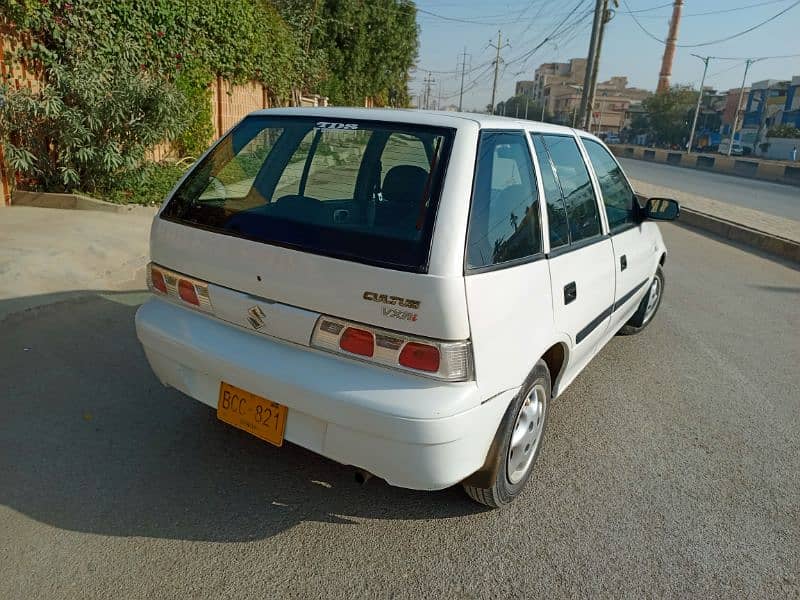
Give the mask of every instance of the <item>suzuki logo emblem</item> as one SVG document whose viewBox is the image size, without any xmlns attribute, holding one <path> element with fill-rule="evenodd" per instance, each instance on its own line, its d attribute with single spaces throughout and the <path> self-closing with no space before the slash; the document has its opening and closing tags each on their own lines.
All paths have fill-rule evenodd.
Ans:
<svg viewBox="0 0 800 600">
<path fill-rule="evenodd" d="M 262 309 L 258 306 L 254 306 L 248 309 L 248 320 L 252 327 L 257 330 L 263 327 L 265 323 L 266 316 Z"/>
</svg>

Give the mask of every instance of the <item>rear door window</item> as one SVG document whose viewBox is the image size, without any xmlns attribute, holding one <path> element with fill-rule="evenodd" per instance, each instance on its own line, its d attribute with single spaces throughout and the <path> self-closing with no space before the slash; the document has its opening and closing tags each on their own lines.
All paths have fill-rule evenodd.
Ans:
<svg viewBox="0 0 800 600">
<path fill-rule="evenodd" d="M 600 217 L 596 199 L 587 168 L 576 141 L 572 136 L 543 134 L 542 138 L 551 158 L 557 179 L 560 185 L 565 204 L 569 226 L 571 243 L 598 236 L 601 232 Z"/>
<path fill-rule="evenodd" d="M 564 200 L 547 150 L 540 135 L 534 134 L 532 138 L 535 149 L 547 207 L 550 248 L 555 249 L 569 244 L 569 228 Z"/>
<path fill-rule="evenodd" d="M 520 132 L 483 132 L 480 137 L 468 236 L 466 265 L 468 269 L 482 268 L 532 256 L 541 252 L 541 239 L 539 219 L 538 194 L 532 160 L 524 133 Z"/>
<path fill-rule="evenodd" d="M 620 167 L 607 150 L 599 143 L 590 139 L 583 139 L 584 146 L 590 159 L 599 182 L 605 208 L 611 231 L 616 230 L 636 222 L 634 210 L 635 195 Z"/>
<path fill-rule="evenodd" d="M 266 243 L 405 270 L 426 271 L 431 235 L 444 172 L 454 137 L 453 129 L 365 121 L 329 122 L 313 117 L 247 117 L 192 170 L 165 207 L 162 218 Z"/>
</svg>

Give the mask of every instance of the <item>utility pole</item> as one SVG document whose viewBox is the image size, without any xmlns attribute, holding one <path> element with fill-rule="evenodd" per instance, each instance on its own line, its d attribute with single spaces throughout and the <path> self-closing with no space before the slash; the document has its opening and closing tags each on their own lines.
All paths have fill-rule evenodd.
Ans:
<svg viewBox="0 0 800 600">
<path fill-rule="evenodd" d="M 666 41 L 656 93 L 661 93 L 665 92 L 669 89 L 671 72 L 676 46 L 683 2 L 683 0 L 674 0 L 673 11 Z"/>
<path fill-rule="evenodd" d="M 589 87 L 588 91 L 583 91 L 586 97 L 587 111 L 584 115 L 584 129 L 588 130 L 591 122 L 591 114 L 594 109 L 594 101 L 599 70 L 599 66 L 605 27 L 613 16 L 613 11 L 608 9 L 608 0 L 603 0 L 602 11 L 602 16 L 598 34 L 596 47 L 590 72 L 587 67 L 587 73 L 591 72 Z M 615 7 L 618 7 L 618 0 L 614 0 Z"/>
<path fill-rule="evenodd" d="M 727 156 L 730 156 L 734 142 L 734 138 L 738 124 L 739 111 L 741 107 L 744 91 L 747 74 L 751 64 L 757 60 L 748 58 L 745 62 L 745 69 L 739 96 L 734 116 L 733 126 L 731 132 L 731 136 L 727 152 Z"/>
<path fill-rule="evenodd" d="M 545 107 L 546 105 L 544 99 L 542 99 L 542 106 L 540 122 L 544 122 L 545 112 Z"/>
<path fill-rule="evenodd" d="M 497 84 L 499 66 L 500 64 L 500 51 L 506 47 L 510 47 L 509 43 L 502 44 L 501 39 L 501 31 L 498 31 L 498 38 L 497 45 L 490 42 L 489 46 L 496 49 L 496 57 L 494 63 L 494 75 L 491 100 L 491 114 L 494 114 L 495 110 L 495 104 Z"/>
<path fill-rule="evenodd" d="M 464 83 L 466 64 L 467 55 L 465 46 L 463 53 L 459 56 L 461 56 L 461 80 L 459 97 L 458 110 L 459 112 L 462 111 L 462 104 L 464 88 Z"/>
<path fill-rule="evenodd" d="M 423 97 L 424 99 L 422 108 L 427 110 L 430 108 L 431 98 L 431 87 L 435 80 L 432 76 L 431 72 L 428 72 L 424 80 L 425 88 L 424 87 Z"/>
<path fill-rule="evenodd" d="M 528 120 L 528 115 L 529 99 L 530 98 L 526 97 L 525 112 L 525 120 Z"/>
<path fill-rule="evenodd" d="M 586 115 L 588 110 L 589 92 L 592 79 L 592 71 L 595 61 L 595 56 L 597 52 L 600 33 L 605 14 L 606 0 L 596 0 L 589 50 L 587 58 L 583 89 L 580 106 L 580 121 L 583 123 L 586 119 Z"/>
<path fill-rule="evenodd" d="M 699 93 L 695 112 L 689 138 L 688 144 L 687 153 L 691 154 L 692 150 L 694 137 L 703 95 L 703 88 L 708 68 L 709 62 L 712 57 L 703 57 L 696 54 L 691 54 L 704 62 L 704 68 L 701 80 Z"/>
</svg>

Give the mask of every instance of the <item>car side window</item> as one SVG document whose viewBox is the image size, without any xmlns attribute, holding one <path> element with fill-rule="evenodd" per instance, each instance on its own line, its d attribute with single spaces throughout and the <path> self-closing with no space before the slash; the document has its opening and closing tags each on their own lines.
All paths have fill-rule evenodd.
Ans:
<svg viewBox="0 0 800 600">
<path fill-rule="evenodd" d="M 627 224 L 636 222 L 634 210 L 635 195 L 628 181 L 617 163 L 607 150 L 599 143 L 590 139 L 582 139 L 598 179 L 609 224 L 611 230 L 617 229 Z"/>
<path fill-rule="evenodd" d="M 537 157 L 537 161 L 543 186 L 544 194 L 547 208 L 548 218 L 550 249 L 554 249 L 569 244 L 569 229 L 564 201 L 561 193 L 561 189 L 556 179 L 548 152 L 539 134 L 532 134 L 532 138 Z"/>
<path fill-rule="evenodd" d="M 520 132 L 483 132 L 479 140 L 475 179 L 470 216 L 466 265 L 468 269 L 476 269 L 531 256 L 541 252 L 541 239 L 539 217 L 538 194 L 532 160 L 524 134 Z"/>
<path fill-rule="evenodd" d="M 565 202 L 569 227 L 571 244 L 601 234 L 600 217 L 596 199 L 587 168 L 576 141 L 572 136 L 543 134 L 542 138 L 549 152 Z"/>
</svg>

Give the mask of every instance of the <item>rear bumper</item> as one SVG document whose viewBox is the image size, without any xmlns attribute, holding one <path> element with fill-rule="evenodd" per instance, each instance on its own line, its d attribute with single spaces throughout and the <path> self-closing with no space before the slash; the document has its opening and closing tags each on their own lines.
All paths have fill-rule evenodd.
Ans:
<svg viewBox="0 0 800 600">
<path fill-rule="evenodd" d="M 136 312 L 136 330 L 151 366 L 160 380 L 215 409 L 221 380 L 288 406 L 285 439 L 341 463 L 361 467 L 397 486 L 418 489 L 441 489 L 459 482 L 481 467 L 503 414 L 515 390 L 510 390 L 483 403 L 476 382 L 453 384 L 434 381 L 278 341 L 217 320 L 154 297 Z"/>
</svg>

